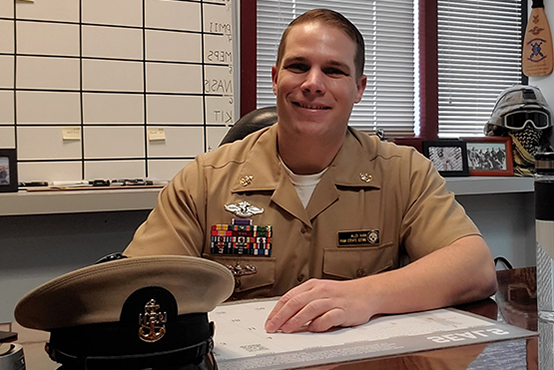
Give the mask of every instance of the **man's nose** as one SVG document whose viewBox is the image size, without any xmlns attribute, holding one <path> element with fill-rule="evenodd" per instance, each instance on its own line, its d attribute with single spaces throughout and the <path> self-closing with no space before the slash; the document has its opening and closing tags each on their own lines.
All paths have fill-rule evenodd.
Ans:
<svg viewBox="0 0 554 370">
<path fill-rule="evenodd" d="M 301 87 L 302 91 L 311 93 L 316 94 L 323 94 L 325 91 L 325 86 L 324 79 L 325 75 L 320 69 L 313 68 L 307 73 L 306 78 Z"/>
</svg>

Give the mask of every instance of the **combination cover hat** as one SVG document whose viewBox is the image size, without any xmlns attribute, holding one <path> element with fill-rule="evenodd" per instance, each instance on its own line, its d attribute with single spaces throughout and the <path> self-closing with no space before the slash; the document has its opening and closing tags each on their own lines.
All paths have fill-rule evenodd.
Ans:
<svg viewBox="0 0 554 370">
<path fill-rule="evenodd" d="M 51 332 L 47 350 L 53 360 L 62 364 L 64 369 L 108 370 L 113 369 L 190 369 L 184 365 L 193 363 L 201 364 L 213 349 L 214 324 L 209 322 L 207 313 L 231 296 L 234 288 L 234 279 L 231 272 L 221 264 L 197 257 L 179 256 L 152 256 L 119 259 L 82 268 L 56 278 L 32 290 L 20 300 L 15 309 L 15 318 L 22 326 Z M 199 366 L 194 369 L 214 368 Z"/>
</svg>

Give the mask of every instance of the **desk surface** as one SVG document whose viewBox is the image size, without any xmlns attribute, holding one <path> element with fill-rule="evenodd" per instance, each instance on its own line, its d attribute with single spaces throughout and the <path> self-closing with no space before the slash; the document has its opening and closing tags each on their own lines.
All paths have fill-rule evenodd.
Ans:
<svg viewBox="0 0 554 370">
<path fill-rule="evenodd" d="M 533 370 L 538 369 L 539 349 L 538 335 L 527 339 L 519 339 L 464 346 L 372 360 L 363 360 L 340 364 L 332 364 L 321 366 L 306 367 L 303 369 L 320 370 L 356 370 L 369 369 L 376 370 L 395 369 L 402 370 L 415 369 L 419 370 L 428 369 L 449 369 L 453 370 L 464 369 L 484 370 L 489 369 L 500 369 L 505 370 L 526 369 Z M 513 325 L 533 331 L 537 331 L 536 288 L 535 267 L 501 271 L 497 272 L 499 288 L 494 300 L 489 299 L 461 306 L 457 308 L 486 317 L 503 321 Z"/>
<path fill-rule="evenodd" d="M 501 369 L 505 370 L 518 369 L 538 369 L 538 335 L 530 338 L 461 346 L 453 348 L 428 351 L 412 354 L 367 360 L 360 360 L 341 363 L 332 363 L 332 359 L 327 365 L 304 367 L 302 369 L 326 370 L 397 369 Z M 461 306 L 457 308 L 486 317 L 503 321 L 516 326 L 531 330 L 537 330 L 535 269 L 531 268 L 497 271 L 499 289 L 494 299 L 489 299 Z M 55 370 L 59 366 L 48 358 L 44 350 L 44 345 L 48 338 L 48 333 L 21 328 L 18 324 L 0 324 L 0 330 L 11 330 L 19 333 L 18 343 L 23 344 L 28 370 Z"/>
</svg>

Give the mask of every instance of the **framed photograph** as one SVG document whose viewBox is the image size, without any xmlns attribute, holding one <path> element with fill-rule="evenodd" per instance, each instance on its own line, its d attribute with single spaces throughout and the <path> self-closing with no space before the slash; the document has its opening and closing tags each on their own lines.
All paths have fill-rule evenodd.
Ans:
<svg viewBox="0 0 554 370">
<path fill-rule="evenodd" d="M 466 145 L 465 141 L 455 140 L 440 140 L 438 141 L 424 141 L 422 144 L 423 154 L 430 159 L 438 172 L 444 177 L 453 176 L 468 176 L 469 174 Z"/>
<path fill-rule="evenodd" d="M 16 149 L 0 149 L 0 192 L 17 192 L 18 190 L 17 165 L 16 154 Z"/>
<path fill-rule="evenodd" d="M 513 160 L 512 143 L 510 137 L 490 137 L 463 138 L 467 144 L 468 165 L 471 176 L 513 176 Z"/>
</svg>

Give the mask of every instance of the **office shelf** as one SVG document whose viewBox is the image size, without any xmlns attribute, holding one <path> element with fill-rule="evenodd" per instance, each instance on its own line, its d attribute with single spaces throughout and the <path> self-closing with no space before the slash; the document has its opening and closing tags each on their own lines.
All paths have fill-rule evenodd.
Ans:
<svg viewBox="0 0 554 370">
<path fill-rule="evenodd" d="M 458 195 L 480 195 L 491 194 L 514 193 L 534 192 L 533 177 L 481 177 L 475 176 L 473 177 L 452 177 L 446 178 L 447 186 L 448 189 Z"/>
<path fill-rule="evenodd" d="M 160 188 L 134 188 L 130 189 L 73 190 L 65 191 L 38 191 L 28 192 L 23 190 L 16 193 L 0 193 L 0 216 L 19 215 L 98 212 L 141 210 L 151 210 L 155 205 Z M 509 193 L 518 193 L 533 192 L 533 178 L 509 177 L 451 177 L 446 179 L 448 189 L 460 196 L 469 195 L 479 195 Z"/>
<path fill-rule="evenodd" d="M 0 193 L 0 216 L 17 215 L 75 213 L 121 211 L 144 210 L 152 209 L 155 205 L 160 188 L 132 188 L 130 189 L 118 189 L 112 190 L 108 189 L 96 190 L 40 191 L 29 192 L 22 190 L 16 193 Z"/>
</svg>

